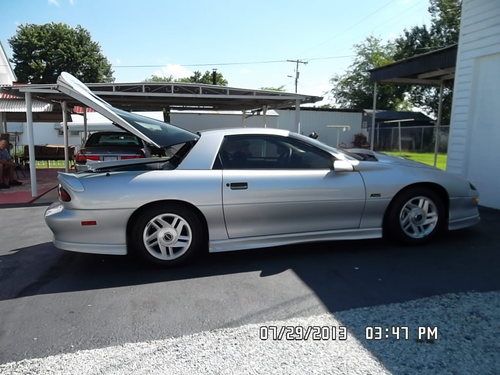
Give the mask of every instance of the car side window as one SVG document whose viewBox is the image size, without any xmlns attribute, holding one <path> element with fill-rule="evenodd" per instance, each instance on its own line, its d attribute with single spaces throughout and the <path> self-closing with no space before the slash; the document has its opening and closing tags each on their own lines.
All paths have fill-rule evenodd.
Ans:
<svg viewBox="0 0 500 375">
<path fill-rule="evenodd" d="M 331 168 L 333 157 L 326 152 L 304 142 L 287 137 L 277 136 L 243 135 L 236 135 L 234 136 L 227 136 L 221 146 L 214 168 L 219 169 L 327 169 Z"/>
</svg>

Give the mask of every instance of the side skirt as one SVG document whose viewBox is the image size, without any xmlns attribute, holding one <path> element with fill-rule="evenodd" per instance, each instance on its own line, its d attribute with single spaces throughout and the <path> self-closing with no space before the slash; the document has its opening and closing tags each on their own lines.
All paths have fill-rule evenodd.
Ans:
<svg viewBox="0 0 500 375">
<path fill-rule="evenodd" d="M 300 233 L 277 235 L 239 238 L 224 240 L 210 241 L 209 246 L 209 252 L 221 252 L 237 250 L 243 250 L 277 246 L 300 243 L 341 240 L 354 240 L 380 238 L 382 237 L 382 228 L 370 228 L 368 229 L 356 229 L 328 231 Z"/>
</svg>

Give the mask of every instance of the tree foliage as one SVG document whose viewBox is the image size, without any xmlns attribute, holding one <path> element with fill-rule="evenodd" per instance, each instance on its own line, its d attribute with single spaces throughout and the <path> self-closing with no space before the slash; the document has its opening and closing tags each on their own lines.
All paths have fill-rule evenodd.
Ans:
<svg viewBox="0 0 500 375">
<path fill-rule="evenodd" d="M 15 64 L 15 72 L 19 82 L 28 83 L 55 83 L 58 75 L 65 70 L 85 82 L 108 82 L 113 81 L 113 73 L 111 65 L 102 52 L 98 43 L 92 40 L 90 33 L 80 25 L 75 28 L 63 23 L 48 23 L 43 25 L 27 24 L 18 26 L 16 34 L 8 40 L 13 51 L 13 57 L 11 61 Z"/>
<path fill-rule="evenodd" d="M 260 90 L 270 91 L 274 91 L 283 92 L 285 91 L 285 86 L 283 85 L 276 87 L 268 86 L 270 87 L 260 87 Z"/>
<path fill-rule="evenodd" d="M 461 0 L 430 0 L 430 5 L 428 9 L 431 15 L 431 24 L 429 28 L 422 26 L 415 26 L 408 30 L 404 30 L 401 36 L 394 41 L 395 49 L 394 59 L 399 60 L 403 59 L 458 43 L 461 9 Z M 408 98 L 414 106 L 419 107 L 437 116 L 439 94 L 437 88 L 428 86 L 412 86 L 408 88 Z M 444 88 L 443 100 L 442 123 L 446 124 L 450 122 L 452 99 L 452 81 L 447 81 Z"/>
<path fill-rule="evenodd" d="M 213 84 L 213 73 L 207 70 L 203 74 L 199 71 L 195 71 L 191 76 L 182 78 L 174 79 L 172 75 L 168 76 L 163 76 L 153 75 L 145 80 L 145 82 L 151 82 L 180 83 L 192 83 Z M 222 73 L 216 72 L 216 85 L 227 86 L 228 82 L 224 77 Z"/>
<path fill-rule="evenodd" d="M 331 81 L 334 86 L 332 91 L 338 107 L 372 108 L 373 83 L 369 79 L 369 74 L 367 70 L 390 63 L 451 45 L 458 42 L 461 7 L 461 0 L 430 0 L 429 12 L 431 16 L 431 23 L 429 27 L 423 25 L 404 30 L 400 36 L 393 41 L 385 43 L 373 37 L 368 37 L 363 43 L 355 46 L 356 52 L 356 58 L 345 74 L 334 76 Z M 438 91 L 435 87 L 423 86 L 409 86 L 379 85 L 377 104 L 378 108 L 398 110 L 419 107 L 437 116 L 438 96 Z M 451 110 L 452 90 L 451 81 L 445 87 L 443 105 L 443 123 L 449 122 Z"/>
<path fill-rule="evenodd" d="M 373 84 L 370 79 L 369 70 L 385 65 L 389 64 L 393 62 L 394 46 L 390 43 L 384 43 L 380 39 L 370 36 L 362 43 L 355 45 L 356 56 L 353 63 L 343 75 L 337 75 L 332 78 L 331 82 L 334 86 L 332 90 L 333 95 L 336 101 L 336 105 L 342 108 L 371 108 L 373 100 Z M 403 92 L 400 87 L 386 85 L 379 87 L 378 104 L 379 108 L 396 108 L 403 109 L 407 106 L 404 100 Z"/>
<path fill-rule="evenodd" d="M 145 79 L 144 82 L 155 83 L 168 83 L 175 82 L 175 81 L 172 75 L 168 76 L 161 76 L 153 74 L 151 77 Z"/>
<path fill-rule="evenodd" d="M 219 72 L 211 72 L 207 70 L 203 75 L 200 71 L 196 71 L 189 77 L 177 79 L 178 82 L 192 83 L 213 84 L 213 74 L 215 73 L 215 84 L 222 86 L 227 86 L 228 82 L 224 77 L 222 73 Z"/>
</svg>

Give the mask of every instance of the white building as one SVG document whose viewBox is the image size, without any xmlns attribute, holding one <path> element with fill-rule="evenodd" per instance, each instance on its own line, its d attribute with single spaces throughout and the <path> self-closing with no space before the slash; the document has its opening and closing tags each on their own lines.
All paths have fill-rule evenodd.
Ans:
<svg viewBox="0 0 500 375">
<path fill-rule="evenodd" d="M 190 110 L 182 111 L 172 110 L 170 116 L 170 122 L 175 125 L 194 132 L 212 129 L 236 127 L 267 127 L 284 129 L 295 131 L 295 109 L 282 109 L 280 110 L 268 110 L 265 117 L 262 113 L 252 115 L 248 114 L 244 117 L 240 111 L 220 111 Z M 350 146 L 355 134 L 361 132 L 362 112 L 355 112 L 310 108 L 301 108 L 301 133 L 307 135 L 313 132 L 319 133 L 319 140 L 333 146 L 342 145 Z M 60 145 L 64 143 L 61 123 L 41 123 L 34 123 L 34 137 L 36 145 Z M 111 122 L 96 112 L 87 112 L 88 132 L 119 130 Z M 78 146 L 82 143 L 83 125 L 83 115 L 73 114 L 68 124 L 69 132 L 69 145 Z M 17 134 L 17 145 L 23 145 L 28 144 L 27 137 L 26 123 L 20 123 L 8 122 L 8 133 Z M 143 115 L 163 121 L 163 112 L 136 112 Z"/>
<path fill-rule="evenodd" d="M 464 176 L 478 187 L 481 197 L 481 204 L 485 206 L 500 209 L 500 41 L 500 0 L 463 0 L 462 13 L 454 87 L 454 91 L 448 152 L 447 171 Z"/>
</svg>

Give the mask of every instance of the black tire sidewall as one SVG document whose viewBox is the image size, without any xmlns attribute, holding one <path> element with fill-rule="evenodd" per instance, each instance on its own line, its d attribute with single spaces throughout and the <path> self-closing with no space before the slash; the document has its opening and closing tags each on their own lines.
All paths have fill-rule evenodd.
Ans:
<svg viewBox="0 0 500 375">
<path fill-rule="evenodd" d="M 392 238 L 400 242 L 408 244 L 419 244 L 428 242 L 441 233 L 445 227 L 446 213 L 446 207 L 440 196 L 432 190 L 424 187 L 415 187 L 402 192 L 396 196 L 389 209 L 387 217 L 384 224 L 384 231 Z M 436 206 L 438 213 L 438 223 L 432 232 L 424 238 L 413 238 L 408 236 L 401 227 L 399 218 L 401 210 L 406 203 L 411 199 L 418 196 L 422 196 L 431 199 Z"/>
<path fill-rule="evenodd" d="M 175 204 L 169 204 L 154 206 L 143 210 L 135 219 L 131 226 L 130 235 L 130 249 L 133 254 L 138 256 L 145 261 L 168 267 L 169 266 L 175 266 L 191 262 L 206 244 L 206 236 L 203 228 L 203 224 L 198 215 L 188 208 L 174 203 Z M 192 241 L 187 251 L 181 257 L 171 260 L 162 260 L 155 257 L 147 250 L 143 242 L 143 233 L 146 226 L 149 221 L 160 214 L 174 214 L 183 218 L 190 226 L 192 234 Z"/>
</svg>

